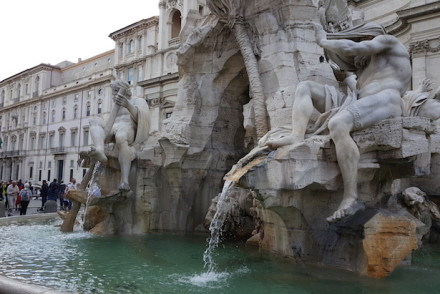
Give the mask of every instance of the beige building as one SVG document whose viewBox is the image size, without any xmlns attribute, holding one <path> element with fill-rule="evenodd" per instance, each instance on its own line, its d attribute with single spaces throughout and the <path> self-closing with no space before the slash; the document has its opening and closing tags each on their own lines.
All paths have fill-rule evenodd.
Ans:
<svg viewBox="0 0 440 294">
<path fill-rule="evenodd" d="M 171 115 L 176 97 L 178 77 L 175 52 L 180 44 L 179 35 L 188 15 L 198 15 L 206 13 L 205 0 L 163 0 L 158 2 L 160 9 L 160 15 L 136 22 L 110 34 L 115 43 L 115 49 L 76 63 L 65 61 L 55 65 L 41 64 L 16 74 L 0 82 L 0 137 L 2 141 L 0 152 L 0 180 L 19 179 L 36 183 L 55 178 L 66 181 L 73 177 L 80 181 L 86 171 L 77 164 L 78 152 L 90 149 L 89 120 L 98 116 L 106 118 L 112 107 L 109 85 L 114 75 L 134 85 L 136 94 L 148 100 L 152 115 L 152 131 L 160 130 L 163 120 Z"/>
</svg>

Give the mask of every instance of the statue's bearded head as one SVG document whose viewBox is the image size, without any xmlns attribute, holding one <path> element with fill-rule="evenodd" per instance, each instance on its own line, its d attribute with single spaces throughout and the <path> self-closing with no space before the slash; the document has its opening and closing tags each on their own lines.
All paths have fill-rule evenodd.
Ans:
<svg viewBox="0 0 440 294">
<path fill-rule="evenodd" d="M 426 193 L 415 187 L 411 187 L 409 188 L 408 188 L 402 193 L 403 199 L 406 205 L 410 207 L 422 204 L 426 201 L 425 200 Z"/>
</svg>

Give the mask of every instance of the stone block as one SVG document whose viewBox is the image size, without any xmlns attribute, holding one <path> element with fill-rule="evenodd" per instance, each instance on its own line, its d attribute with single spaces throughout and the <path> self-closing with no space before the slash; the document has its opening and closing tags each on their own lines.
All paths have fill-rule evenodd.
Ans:
<svg viewBox="0 0 440 294">
<path fill-rule="evenodd" d="M 380 153 L 379 156 L 382 159 L 399 159 L 406 158 L 428 152 L 429 150 L 429 142 L 426 133 L 423 131 L 419 131 L 411 129 L 412 130 L 406 129 L 402 129 L 402 144 L 400 149 Z"/>
<path fill-rule="evenodd" d="M 52 200 L 48 200 L 45 204 L 44 211 L 46 213 L 50 213 L 57 212 L 57 201 Z"/>
<path fill-rule="evenodd" d="M 359 147 L 360 153 L 368 152 L 374 150 L 390 150 L 400 148 L 402 143 L 402 119 L 387 119 L 389 120 L 384 120 L 369 128 L 358 131 L 353 132 L 352 135 L 353 139 Z"/>
<path fill-rule="evenodd" d="M 0 218 L 1 218 L 6 216 L 5 205 L 5 204 L 4 200 L 0 202 Z"/>
</svg>

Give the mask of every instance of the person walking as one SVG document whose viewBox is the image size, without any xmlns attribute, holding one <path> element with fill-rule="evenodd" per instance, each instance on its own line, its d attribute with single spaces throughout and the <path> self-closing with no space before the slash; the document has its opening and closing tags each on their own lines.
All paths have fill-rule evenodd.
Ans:
<svg viewBox="0 0 440 294">
<path fill-rule="evenodd" d="M 7 188 L 8 207 L 8 216 L 12 216 L 12 208 L 16 206 L 15 205 L 19 192 L 19 189 L 17 185 L 16 181 L 12 181 L 10 185 Z"/>
<path fill-rule="evenodd" d="M 24 187 L 20 192 L 19 194 L 21 198 L 20 216 L 21 215 L 26 215 L 27 209 L 32 196 L 32 191 L 30 190 L 30 186 L 27 182 L 26 184 L 25 182 Z"/>
<path fill-rule="evenodd" d="M 43 180 L 42 185 L 40 190 L 40 194 L 42 198 L 41 197 L 42 204 L 40 209 L 39 210 L 39 211 L 43 211 L 44 210 L 44 206 L 47 200 L 48 192 L 48 185 L 46 180 Z"/>
</svg>

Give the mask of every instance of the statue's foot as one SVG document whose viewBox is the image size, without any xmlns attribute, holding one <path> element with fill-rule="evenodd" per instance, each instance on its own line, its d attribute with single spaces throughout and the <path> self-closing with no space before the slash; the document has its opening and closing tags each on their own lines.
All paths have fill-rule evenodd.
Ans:
<svg viewBox="0 0 440 294">
<path fill-rule="evenodd" d="M 333 215 L 327 218 L 327 222 L 335 222 L 340 220 L 346 217 L 354 214 L 359 210 L 364 207 L 362 203 L 360 203 L 354 198 L 350 198 L 343 200 L 338 209 L 333 214 Z"/>
<path fill-rule="evenodd" d="M 294 144 L 300 141 L 294 136 L 292 135 L 289 136 L 286 136 L 281 138 L 272 140 L 268 140 L 265 145 L 272 149 L 277 149 L 281 147 Z"/>
<path fill-rule="evenodd" d="M 99 161 L 103 163 L 105 163 L 109 160 L 108 159 L 105 154 L 103 150 L 99 150 L 92 147 L 89 152 L 89 156 L 92 158 L 97 159 L 95 160 Z"/>
<path fill-rule="evenodd" d="M 125 182 L 121 182 L 118 187 L 119 190 L 122 191 L 129 191 L 131 190 L 129 184 Z"/>
</svg>

